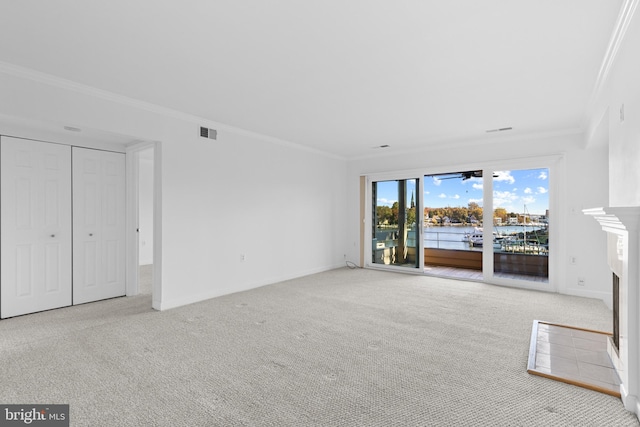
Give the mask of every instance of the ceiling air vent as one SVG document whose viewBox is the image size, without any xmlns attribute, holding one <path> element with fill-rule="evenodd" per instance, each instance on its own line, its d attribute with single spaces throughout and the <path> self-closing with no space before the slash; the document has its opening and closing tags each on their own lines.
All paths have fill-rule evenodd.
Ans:
<svg viewBox="0 0 640 427">
<path fill-rule="evenodd" d="M 217 138 L 217 130 L 204 127 L 200 127 L 200 137 L 216 140 Z"/>
</svg>

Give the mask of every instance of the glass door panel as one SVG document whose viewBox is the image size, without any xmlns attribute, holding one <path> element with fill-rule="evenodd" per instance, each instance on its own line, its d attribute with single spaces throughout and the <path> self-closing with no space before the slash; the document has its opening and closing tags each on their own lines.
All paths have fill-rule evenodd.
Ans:
<svg viewBox="0 0 640 427">
<path fill-rule="evenodd" d="M 483 230 L 483 170 L 472 170 L 428 175 L 424 177 L 424 251 L 425 270 L 439 275 L 480 279 L 482 278 L 483 258 L 482 236 Z"/>
<path fill-rule="evenodd" d="M 376 181 L 372 182 L 372 228 L 371 232 L 372 254 L 372 263 L 378 265 L 392 265 L 416 268 L 419 266 L 418 239 L 419 230 L 416 213 L 417 199 L 417 190 L 418 179 L 404 179 L 402 180 Z"/>
<path fill-rule="evenodd" d="M 494 172 L 493 180 L 494 234 L 493 232 L 494 277 L 544 282 L 548 282 L 549 272 L 549 170 L 548 168 L 509 170 Z"/>
</svg>

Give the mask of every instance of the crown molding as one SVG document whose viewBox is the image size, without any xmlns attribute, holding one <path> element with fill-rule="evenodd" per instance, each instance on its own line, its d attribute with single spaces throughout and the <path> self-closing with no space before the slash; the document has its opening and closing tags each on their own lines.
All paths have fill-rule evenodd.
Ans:
<svg viewBox="0 0 640 427">
<path fill-rule="evenodd" d="M 640 0 L 624 0 L 623 4 L 612 32 L 606 52 L 599 70 L 597 78 L 588 103 L 585 119 L 587 124 L 593 114 L 598 100 L 600 97 L 609 77 L 610 72 L 614 64 L 619 49 L 624 39 L 625 35 L 640 1 Z"/>
<path fill-rule="evenodd" d="M 118 94 L 31 69 L 6 62 L 0 61 L 0 74 L 9 75 L 15 77 L 29 80 L 61 89 L 75 92 L 86 96 L 100 99 L 143 111 L 178 120 L 212 128 L 218 130 L 267 142 L 339 160 L 347 160 L 344 157 L 279 138 L 270 136 L 218 122 L 209 119 L 133 98 Z"/>
<path fill-rule="evenodd" d="M 515 134 L 468 136 L 444 138 L 425 139 L 423 147 L 419 148 L 392 150 L 380 150 L 374 153 L 350 157 L 349 160 L 362 160 L 400 155 L 408 155 L 440 151 L 445 150 L 474 148 L 480 143 L 484 147 L 489 147 L 493 145 L 501 145 L 523 141 L 538 141 L 552 138 L 573 137 L 584 138 L 584 129 L 580 128 L 563 128 L 553 130 Z"/>
</svg>

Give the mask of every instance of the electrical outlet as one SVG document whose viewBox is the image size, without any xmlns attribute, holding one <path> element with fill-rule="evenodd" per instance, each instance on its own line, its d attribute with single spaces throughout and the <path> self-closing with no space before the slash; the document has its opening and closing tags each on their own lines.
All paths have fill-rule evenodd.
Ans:
<svg viewBox="0 0 640 427">
<path fill-rule="evenodd" d="M 575 265 L 577 264 L 577 258 L 574 256 L 570 256 L 570 264 Z"/>
<path fill-rule="evenodd" d="M 245 262 L 246 260 L 246 255 L 244 254 L 240 254 L 240 260 L 241 262 Z"/>
<path fill-rule="evenodd" d="M 579 277 L 578 280 L 578 286 L 585 286 L 585 278 L 581 277 Z"/>
</svg>

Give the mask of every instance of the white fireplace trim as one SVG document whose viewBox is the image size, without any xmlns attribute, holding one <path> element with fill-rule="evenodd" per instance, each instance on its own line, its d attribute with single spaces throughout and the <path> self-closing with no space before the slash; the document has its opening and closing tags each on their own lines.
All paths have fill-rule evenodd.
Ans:
<svg viewBox="0 0 640 427">
<path fill-rule="evenodd" d="M 602 228 L 607 234 L 607 261 L 611 270 L 620 277 L 620 302 L 619 313 L 620 347 L 617 353 L 611 344 L 608 348 L 609 354 L 622 383 L 620 389 L 622 400 L 626 409 L 640 416 L 640 401 L 639 397 L 640 383 L 640 278 L 638 266 L 640 259 L 640 207 L 602 207 L 582 210 L 584 214 L 594 217 L 600 224 Z"/>
</svg>

